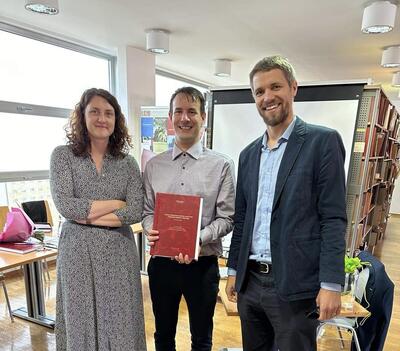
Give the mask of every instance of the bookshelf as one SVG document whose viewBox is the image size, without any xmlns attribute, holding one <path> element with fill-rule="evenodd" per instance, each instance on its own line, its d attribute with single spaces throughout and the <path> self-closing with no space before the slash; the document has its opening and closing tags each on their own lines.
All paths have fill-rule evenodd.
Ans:
<svg viewBox="0 0 400 351">
<path fill-rule="evenodd" d="M 367 250 L 373 253 L 375 246 L 384 237 L 388 218 L 391 200 L 394 188 L 394 183 L 398 173 L 400 115 L 379 86 L 365 86 L 362 96 L 357 119 L 350 171 L 348 175 L 347 206 L 348 224 L 346 236 L 348 250 L 352 253 L 356 250 Z"/>
</svg>

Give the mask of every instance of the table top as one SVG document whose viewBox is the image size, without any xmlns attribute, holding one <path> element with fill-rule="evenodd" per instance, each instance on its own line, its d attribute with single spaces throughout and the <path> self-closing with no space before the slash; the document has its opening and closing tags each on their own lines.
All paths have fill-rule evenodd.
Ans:
<svg viewBox="0 0 400 351">
<path fill-rule="evenodd" d="M 352 298 L 350 294 L 346 294 L 348 295 L 342 295 L 341 299 L 342 305 L 341 311 L 339 316 L 342 317 L 368 317 L 371 313 L 367 310 L 359 303 L 353 299 L 353 307 L 351 308 L 346 308 L 344 307 L 346 304 L 351 303 Z"/>
<path fill-rule="evenodd" d="M 353 302 L 353 308 L 349 308 L 343 307 L 351 301 L 351 295 L 343 295 L 341 301 L 342 299 L 342 306 L 341 311 L 339 317 L 366 317 L 370 315 L 370 312 L 367 310 L 360 304 L 356 301 Z M 228 300 L 225 290 L 226 280 L 221 280 L 219 286 L 220 290 L 219 295 L 224 306 L 228 316 L 238 316 L 237 304 Z"/>
<path fill-rule="evenodd" d="M 0 251 L 0 272 L 9 269 L 16 267 L 46 258 L 52 257 L 57 255 L 57 250 L 53 249 L 47 249 L 40 251 L 36 251 L 24 254 L 14 253 L 4 251 Z"/>
<path fill-rule="evenodd" d="M 53 249 L 46 248 L 45 250 L 41 251 L 36 251 L 24 254 L 14 253 L 4 251 L 0 251 L 0 272 L 25 264 L 26 264 L 42 259 L 52 257 L 57 255 L 57 250 Z M 140 222 L 134 224 L 131 226 L 134 233 L 137 234 L 142 232 L 142 227 Z"/>
</svg>

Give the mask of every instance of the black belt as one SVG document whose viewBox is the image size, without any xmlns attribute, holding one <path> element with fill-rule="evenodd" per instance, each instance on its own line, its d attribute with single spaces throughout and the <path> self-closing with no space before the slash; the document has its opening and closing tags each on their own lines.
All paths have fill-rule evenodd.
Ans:
<svg viewBox="0 0 400 351">
<path fill-rule="evenodd" d="M 110 230 L 115 230 L 119 228 L 119 227 L 102 226 L 89 224 L 82 224 L 83 226 L 93 228 L 103 229 Z"/>
<path fill-rule="evenodd" d="M 261 262 L 253 260 L 249 260 L 248 263 L 248 269 L 254 272 L 262 274 L 268 274 L 272 273 L 272 265 L 271 263 Z"/>
</svg>

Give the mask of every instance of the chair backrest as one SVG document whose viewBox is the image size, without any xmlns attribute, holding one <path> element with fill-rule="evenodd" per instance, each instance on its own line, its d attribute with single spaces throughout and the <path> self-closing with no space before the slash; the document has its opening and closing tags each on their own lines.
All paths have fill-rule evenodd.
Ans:
<svg viewBox="0 0 400 351">
<path fill-rule="evenodd" d="M 40 200 L 38 201 L 30 201 L 21 203 L 21 205 L 26 214 L 32 219 L 34 223 L 48 223 L 52 226 L 53 226 L 53 222 L 49 206 L 47 200 Z"/>
<path fill-rule="evenodd" d="M 6 216 L 9 211 L 9 210 L 8 206 L 0 206 L 0 232 L 2 232 L 5 224 L 6 222 Z"/>
<path fill-rule="evenodd" d="M 369 279 L 370 271 L 368 267 L 364 267 L 360 273 L 359 273 L 357 281 L 355 288 L 355 293 L 354 291 L 355 298 L 360 304 L 364 295 L 368 280 Z"/>
<path fill-rule="evenodd" d="M 47 200 L 44 200 L 46 210 L 47 222 L 48 223 L 53 227 L 53 221 L 51 212 L 49 204 Z"/>
</svg>

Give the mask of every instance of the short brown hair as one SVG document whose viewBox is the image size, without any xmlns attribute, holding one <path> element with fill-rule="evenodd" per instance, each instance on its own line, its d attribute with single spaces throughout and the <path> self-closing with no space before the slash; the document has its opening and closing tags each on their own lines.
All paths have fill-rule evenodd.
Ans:
<svg viewBox="0 0 400 351">
<path fill-rule="evenodd" d="M 200 104 L 200 112 L 201 114 L 205 113 L 205 99 L 202 93 L 197 89 L 193 87 L 183 87 L 178 89 L 171 95 L 170 102 L 169 111 L 172 115 L 173 111 L 173 102 L 175 98 L 178 94 L 182 94 L 192 99 L 193 102 L 199 102 Z"/>
<path fill-rule="evenodd" d="M 258 62 L 256 64 L 253 68 L 249 75 L 251 88 L 253 88 L 253 78 L 256 73 L 261 72 L 267 72 L 274 69 L 278 69 L 282 71 L 286 79 L 290 86 L 296 80 L 295 76 L 295 72 L 293 67 L 290 63 L 287 58 L 279 55 L 271 56 L 262 59 Z"/>
<path fill-rule="evenodd" d="M 118 157 L 122 157 L 128 153 L 130 147 L 132 146 L 131 141 L 126 124 L 125 118 L 123 114 L 116 98 L 105 89 L 92 88 L 86 90 L 82 95 L 79 102 L 70 116 L 68 124 L 65 129 L 66 131 L 67 143 L 72 149 L 73 153 L 77 156 L 85 156 L 89 154 L 90 144 L 90 140 L 85 121 L 85 109 L 94 96 L 99 96 L 103 98 L 113 107 L 115 114 L 115 125 L 114 130 L 109 139 L 108 151 L 113 156 Z"/>
</svg>

